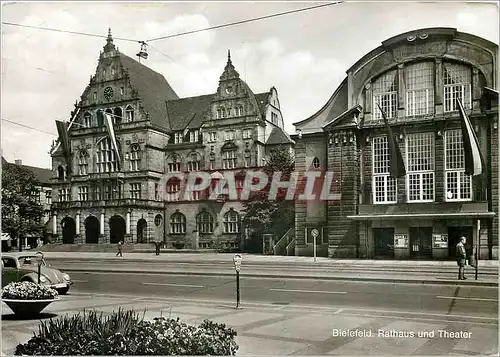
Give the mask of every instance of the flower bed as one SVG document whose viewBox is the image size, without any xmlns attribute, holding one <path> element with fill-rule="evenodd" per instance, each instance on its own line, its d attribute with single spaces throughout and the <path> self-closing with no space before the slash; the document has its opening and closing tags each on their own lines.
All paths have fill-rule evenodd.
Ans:
<svg viewBox="0 0 500 357">
<path fill-rule="evenodd" d="M 48 300 L 57 298 L 58 292 L 55 290 L 48 287 L 31 282 L 27 281 L 21 282 L 12 282 L 6 286 L 2 290 L 2 299 L 21 300 Z"/>
<path fill-rule="evenodd" d="M 152 321 L 145 320 L 133 311 L 120 310 L 106 317 L 101 313 L 92 310 L 71 316 L 66 316 L 42 322 L 37 333 L 25 344 L 19 344 L 16 348 L 15 355 L 235 355 L 238 348 L 235 339 L 237 333 L 223 324 L 218 324 L 208 320 L 203 321 L 199 326 L 188 325 L 176 319 L 157 318 Z"/>
</svg>

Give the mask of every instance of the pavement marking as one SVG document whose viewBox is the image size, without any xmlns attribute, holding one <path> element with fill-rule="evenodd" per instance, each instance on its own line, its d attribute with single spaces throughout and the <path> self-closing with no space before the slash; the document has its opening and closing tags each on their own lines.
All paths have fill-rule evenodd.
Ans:
<svg viewBox="0 0 500 357">
<path fill-rule="evenodd" d="M 487 301 L 491 301 L 498 302 L 498 299 L 483 298 L 467 297 L 446 296 L 445 296 L 436 296 L 437 298 L 444 299 L 451 299 L 466 300 L 470 300 Z"/>
<path fill-rule="evenodd" d="M 144 282 L 141 284 L 146 285 L 151 285 L 168 286 L 172 286 L 187 287 L 201 288 L 205 287 L 200 285 L 184 284 L 164 283 L 150 283 Z"/>
<path fill-rule="evenodd" d="M 307 290 L 289 289 L 277 289 L 271 288 L 268 290 L 272 291 L 289 292 L 293 292 L 312 293 L 317 293 L 336 294 L 346 294 L 347 292 L 326 291 L 314 290 Z"/>
<path fill-rule="evenodd" d="M 73 279 L 72 282 L 84 283 L 89 281 L 87 280 L 77 280 Z"/>
</svg>

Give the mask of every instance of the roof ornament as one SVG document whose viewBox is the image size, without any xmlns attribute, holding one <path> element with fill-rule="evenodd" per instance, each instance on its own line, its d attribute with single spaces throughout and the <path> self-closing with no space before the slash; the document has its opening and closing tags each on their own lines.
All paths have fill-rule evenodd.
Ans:
<svg viewBox="0 0 500 357">
<path fill-rule="evenodd" d="M 140 45 L 141 43 L 141 48 L 139 52 L 135 55 L 139 58 L 139 63 L 141 58 L 146 59 L 148 58 L 147 47 L 147 43 L 143 41 L 139 41 Z"/>
<path fill-rule="evenodd" d="M 110 51 L 115 50 L 115 47 L 113 43 L 113 40 L 111 32 L 111 28 L 108 28 L 108 33 L 106 41 L 106 45 L 104 47 L 104 52 L 106 52 Z"/>
<path fill-rule="evenodd" d="M 229 48 L 228 51 L 228 63 L 231 63 L 231 56 Z"/>
</svg>

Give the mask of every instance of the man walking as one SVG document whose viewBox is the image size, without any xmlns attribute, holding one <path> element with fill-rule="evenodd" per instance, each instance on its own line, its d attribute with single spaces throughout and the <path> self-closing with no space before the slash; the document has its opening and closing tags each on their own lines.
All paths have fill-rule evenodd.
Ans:
<svg viewBox="0 0 500 357">
<path fill-rule="evenodd" d="M 123 242 L 121 241 L 119 241 L 117 245 L 117 251 L 118 249 L 116 256 L 118 256 L 123 257 L 122 252 L 123 246 Z"/>
<path fill-rule="evenodd" d="M 464 275 L 465 271 L 466 257 L 466 251 L 465 247 L 466 239 L 463 235 L 460 239 L 460 241 L 456 246 L 456 255 L 457 263 L 459 267 L 459 275 L 458 279 L 461 280 L 466 280 L 465 276 Z"/>
</svg>

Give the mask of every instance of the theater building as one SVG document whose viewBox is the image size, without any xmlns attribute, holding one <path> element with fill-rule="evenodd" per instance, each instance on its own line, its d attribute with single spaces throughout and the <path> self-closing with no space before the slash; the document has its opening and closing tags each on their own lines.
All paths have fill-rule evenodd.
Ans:
<svg viewBox="0 0 500 357">
<path fill-rule="evenodd" d="M 229 202 L 222 195 L 218 201 L 210 202 L 202 194 L 178 199 L 174 195 L 183 189 L 181 183 L 172 181 L 164 182 L 164 174 L 204 170 L 209 172 L 216 181 L 229 171 L 242 174 L 248 169 L 263 166 L 266 157 L 273 148 L 283 145 L 291 150 L 293 142 L 284 131 L 277 91 L 273 86 L 268 92 L 254 94 L 235 69 L 229 55 L 218 86 L 214 82 L 215 93 L 194 97 L 180 98 L 164 77 L 143 64 L 120 52 L 115 46 L 110 31 L 95 72 L 72 112 L 67 133 L 70 150 L 68 159 L 61 141 L 56 141 L 51 149 L 52 163 L 52 242 L 57 243 L 89 243 L 96 244 L 115 243 L 123 239 L 127 243 L 165 242 L 167 247 L 210 248 L 217 246 L 233 247 L 238 246 L 242 232 L 240 220 L 241 202 Z M 117 149 L 102 115 L 98 115 L 98 111 L 104 111 L 112 116 Z"/>
<path fill-rule="evenodd" d="M 394 259 L 452 259 L 459 236 L 467 236 L 467 248 L 478 247 L 480 259 L 498 259 L 498 134 L 497 45 L 477 36 L 460 32 L 453 28 L 428 28 L 408 32 L 392 37 L 354 63 L 347 71 L 347 76 L 321 109 L 310 117 L 296 123 L 295 148 L 297 170 L 304 170 L 314 164 L 334 172 L 336 192 L 341 194 L 341 200 L 326 202 L 296 202 L 296 255 L 312 255 L 312 231 L 315 227 L 320 233 L 316 243 L 319 255 L 335 257 Z M 484 162 L 483 174 L 471 177 L 465 174 L 464 147 L 456 98 L 462 102 L 476 134 Z M 386 113 L 404 160 L 407 175 L 398 179 L 390 177 L 387 133 L 378 104 Z"/>
</svg>

